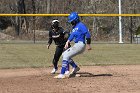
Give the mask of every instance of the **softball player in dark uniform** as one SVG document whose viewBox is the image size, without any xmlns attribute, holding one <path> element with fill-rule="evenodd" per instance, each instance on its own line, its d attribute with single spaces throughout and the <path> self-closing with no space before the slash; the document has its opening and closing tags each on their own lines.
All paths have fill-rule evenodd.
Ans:
<svg viewBox="0 0 140 93">
<path fill-rule="evenodd" d="M 52 71 L 50 72 L 53 74 L 55 74 L 58 69 L 58 63 L 59 59 L 62 54 L 63 50 L 64 52 L 64 47 L 67 40 L 66 35 L 67 34 L 69 33 L 66 33 L 62 27 L 59 27 L 59 21 L 57 20 L 53 20 L 51 25 L 51 29 L 49 31 L 49 35 L 48 46 L 48 50 L 53 40 L 55 42 L 56 48 L 55 53 L 53 58 L 53 62 L 52 62 L 54 67 Z M 69 64 L 67 67 L 67 71 L 66 69 L 65 74 L 68 74 L 69 72 Z"/>
<path fill-rule="evenodd" d="M 72 71 L 69 76 L 69 77 L 76 73 L 76 72 L 80 70 L 80 69 L 76 63 L 72 60 L 70 59 L 73 57 L 81 53 L 85 50 L 85 48 L 86 46 L 88 50 L 91 50 L 91 46 L 90 45 L 91 41 L 91 37 L 88 29 L 85 24 L 81 22 L 77 13 L 76 12 L 72 12 L 69 16 L 68 18 L 68 22 L 72 24 L 73 28 L 71 33 L 70 34 L 70 35 L 65 45 L 65 49 L 67 49 L 67 50 L 63 52 L 63 56 L 62 63 L 61 73 L 53 78 L 61 78 L 59 79 L 65 78 L 65 75 L 64 74 L 66 70 L 66 68 L 68 65 L 69 64 L 71 65 L 73 69 L 72 70 Z M 72 47 L 68 48 L 69 43 L 72 41 L 73 39 L 75 43 Z"/>
</svg>

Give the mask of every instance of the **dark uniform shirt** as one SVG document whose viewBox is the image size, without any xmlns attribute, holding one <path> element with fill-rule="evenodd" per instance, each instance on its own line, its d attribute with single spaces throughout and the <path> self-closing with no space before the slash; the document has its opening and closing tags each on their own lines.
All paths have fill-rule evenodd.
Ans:
<svg viewBox="0 0 140 93">
<path fill-rule="evenodd" d="M 60 46 L 64 46 L 67 40 L 67 38 L 65 38 L 65 35 L 66 33 L 62 27 L 59 27 L 57 31 L 55 31 L 51 28 L 49 32 L 49 39 L 48 44 L 49 44 L 53 43 L 51 42 L 54 41 L 56 45 Z"/>
</svg>

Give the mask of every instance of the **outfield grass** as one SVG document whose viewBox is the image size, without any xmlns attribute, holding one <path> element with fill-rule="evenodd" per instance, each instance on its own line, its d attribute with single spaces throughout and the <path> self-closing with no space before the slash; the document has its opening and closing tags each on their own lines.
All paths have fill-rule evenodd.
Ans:
<svg viewBox="0 0 140 93">
<path fill-rule="evenodd" d="M 55 48 L 55 45 L 52 45 L 48 51 L 46 44 L 0 44 L 0 68 L 16 68 L 35 67 L 47 67 L 53 65 L 51 64 Z M 87 51 L 87 50 L 82 54 L 75 57 L 74 60 L 80 65 L 104 65 L 117 64 L 115 65 L 122 64 L 140 64 L 140 45 L 138 44 L 92 44 L 92 49 L 91 51 Z M 61 65 L 61 58 L 59 64 Z"/>
</svg>

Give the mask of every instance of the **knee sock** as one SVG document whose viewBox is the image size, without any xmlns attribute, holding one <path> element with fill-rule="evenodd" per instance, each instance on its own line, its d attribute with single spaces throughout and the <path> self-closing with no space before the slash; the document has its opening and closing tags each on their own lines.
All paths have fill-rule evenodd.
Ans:
<svg viewBox="0 0 140 93">
<path fill-rule="evenodd" d="M 66 67 L 66 71 L 69 71 L 69 62 Z"/>
<path fill-rule="evenodd" d="M 78 67 L 77 66 L 73 60 L 71 59 L 68 61 L 70 65 L 74 68 Z"/>
<path fill-rule="evenodd" d="M 64 74 L 66 70 L 67 64 L 68 66 L 68 61 L 64 60 L 62 62 L 61 74 Z"/>
</svg>

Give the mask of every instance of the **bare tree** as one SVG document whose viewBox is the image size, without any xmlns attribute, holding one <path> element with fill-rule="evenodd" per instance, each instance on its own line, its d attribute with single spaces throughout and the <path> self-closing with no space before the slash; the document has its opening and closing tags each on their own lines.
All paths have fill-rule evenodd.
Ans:
<svg viewBox="0 0 140 93">
<path fill-rule="evenodd" d="M 118 14 L 118 0 L 9 0 L 2 0 L 0 3 L 0 13 L 69 13 L 73 11 L 75 11 L 79 13 L 90 13 L 111 14 L 113 13 Z M 81 20 L 85 22 L 90 29 L 94 29 L 94 34 L 98 37 L 99 34 L 102 34 L 103 36 L 112 37 L 110 36 L 118 38 L 117 37 L 118 31 L 118 17 L 82 17 Z M 35 20 L 35 25 L 36 29 L 45 29 L 47 23 L 47 27 L 49 27 L 50 20 L 57 18 L 62 21 L 62 24 L 60 25 L 66 26 L 66 22 L 67 18 L 65 17 L 19 17 L 8 17 L 11 19 L 11 23 L 13 23 L 16 28 L 16 31 L 18 35 L 22 33 L 20 32 L 27 32 L 28 34 L 28 28 L 32 29 L 34 28 L 33 24 L 34 25 L 33 21 Z M 140 22 L 140 18 L 138 17 L 122 17 L 123 29 L 124 31 L 123 36 L 130 39 L 135 34 L 135 30 L 139 27 Z M 140 13 L 140 9 L 139 4 L 140 6 L 140 0 L 123 0 L 122 5 L 122 13 L 126 14 L 129 13 L 139 14 Z"/>
</svg>

